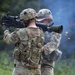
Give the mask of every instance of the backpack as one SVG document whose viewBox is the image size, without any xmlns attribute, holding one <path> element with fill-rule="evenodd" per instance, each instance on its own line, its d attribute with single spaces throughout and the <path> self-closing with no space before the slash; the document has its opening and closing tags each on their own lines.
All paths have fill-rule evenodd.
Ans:
<svg viewBox="0 0 75 75">
<path fill-rule="evenodd" d="M 36 67 L 40 64 L 41 54 L 42 48 L 44 41 L 44 35 L 42 31 L 43 30 L 41 30 L 38 28 L 37 32 L 36 29 L 25 28 L 26 36 L 25 35 L 26 39 L 27 40 L 20 39 L 20 43 L 18 47 L 18 52 L 15 52 L 14 54 L 15 56 L 15 53 L 19 53 L 18 56 L 17 55 L 15 59 L 17 59 L 21 61 L 21 62 L 25 62 L 25 66 L 26 65 L 30 67 Z M 22 34 L 22 33 L 21 32 L 21 34 Z M 21 35 L 21 37 L 22 37 L 22 36 Z M 23 41 L 23 42 L 22 43 L 22 41 Z"/>
</svg>

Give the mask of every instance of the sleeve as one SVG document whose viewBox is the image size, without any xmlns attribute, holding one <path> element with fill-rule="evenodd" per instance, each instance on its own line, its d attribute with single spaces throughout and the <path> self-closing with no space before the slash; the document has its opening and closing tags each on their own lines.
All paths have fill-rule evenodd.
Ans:
<svg viewBox="0 0 75 75">
<path fill-rule="evenodd" d="M 51 37 L 49 42 L 50 44 L 50 42 L 54 44 L 53 46 L 56 48 L 58 48 L 59 45 L 61 40 L 61 34 L 53 32 L 52 31 Z"/>
<path fill-rule="evenodd" d="M 41 37 L 42 45 L 44 45 L 44 33 L 41 29 L 40 31 L 41 33 Z"/>
<path fill-rule="evenodd" d="M 9 30 L 5 30 L 4 33 L 3 40 L 8 44 L 14 43 L 12 44 L 14 44 L 18 42 L 19 40 L 19 38 L 17 34 L 17 31 L 15 31 L 11 33 L 10 32 Z"/>
<path fill-rule="evenodd" d="M 61 34 L 53 32 L 50 34 L 50 39 L 48 43 L 44 45 L 43 49 L 45 54 L 46 54 L 46 55 L 51 53 L 52 52 L 57 49 L 60 43 L 61 38 Z M 47 39 L 47 38 L 46 37 L 46 39 Z"/>
</svg>

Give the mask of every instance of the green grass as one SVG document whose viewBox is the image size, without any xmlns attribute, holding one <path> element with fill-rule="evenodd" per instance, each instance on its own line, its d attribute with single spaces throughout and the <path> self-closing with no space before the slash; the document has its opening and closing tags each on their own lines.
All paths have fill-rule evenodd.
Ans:
<svg viewBox="0 0 75 75">
<path fill-rule="evenodd" d="M 61 60 L 56 62 L 55 66 L 54 71 L 55 74 L 53 75 L 75 75 L 75 59 L 74 59 L 70 58 L 72 59 Z M 10 57 L 9 56 L 6 52 L 0 52 L 0 75 L 12 75 L 13 67 L 13 62 L 12 62 Z"/>
<path fill-rule="evenodd" d="M 0 75 L 12 75 L 12 71 L 9 69 L 4 69 L 0 67 Z"/>
<path fill-rule="evenodd" d="M 0 52 L 0 75 L 12 75 L 13 67 L 13 63 L 11 62 L 10 61 L 9 55 L 5 52 Z"/>
<path fill-rule="evenodd" d="M 61 61 L 56 63 L 55 68 L 55 75 L 75 75 L 75 60 L 69 59 L 71 60 L 66 60 L 68 59 Z"/>
</svg>

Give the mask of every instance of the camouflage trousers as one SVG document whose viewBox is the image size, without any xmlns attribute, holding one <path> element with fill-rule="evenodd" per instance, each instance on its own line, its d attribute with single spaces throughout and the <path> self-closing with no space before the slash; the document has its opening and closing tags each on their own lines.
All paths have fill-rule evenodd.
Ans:
<svg viewBox="0 0 75 75">
<path fill-rule="evenodd" d="M 41 71 L 40 68 L 34 69 L 30 69 L 26 67 L 22 66 L 16 66 L 13 71 L 12 75 L 41 75 Z"/>
<path fill-rule="evenodd" d="M 54 75 L 54 68 L 53 68 L 49 66 L 45 66 L 47 65 L 41 67 L 41 75 Z"/>
</svg>

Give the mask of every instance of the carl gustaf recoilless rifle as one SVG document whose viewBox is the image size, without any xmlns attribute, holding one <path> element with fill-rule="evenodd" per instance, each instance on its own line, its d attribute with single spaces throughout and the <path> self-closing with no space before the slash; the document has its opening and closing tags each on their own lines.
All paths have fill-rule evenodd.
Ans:
<svg viewBox="0 0 75 75">
<path fill-rule="evenodd" d="M 4 14 L 1 16 L 0 23 L 2 26 L 4 25 L 8 27 L 22 28 L 26 27 L 25 23 L 19 19 L 19 16 L 12 16 L 8 13 L 6 14 Z M 58 25 L 53 25 L 54 23 L 46 25 L 45 23 L 41 23 L 37 21 L 36 20 L 36 25 L 39 27 L 45 32 L 45 31 L 52 32 L 52 31 L 58 33 L 62 33 L 63 29 L 63 26 L 62 25 L 56 26 Z"/>
</svg>

